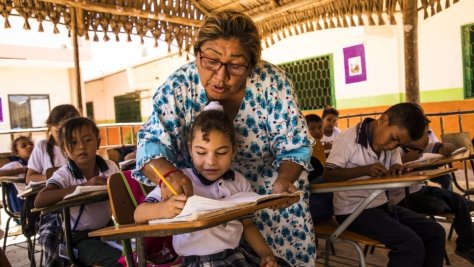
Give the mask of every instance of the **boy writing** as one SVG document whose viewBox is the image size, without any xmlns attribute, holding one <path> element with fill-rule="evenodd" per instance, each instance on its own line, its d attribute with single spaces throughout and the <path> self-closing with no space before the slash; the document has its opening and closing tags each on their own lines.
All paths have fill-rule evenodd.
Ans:
<svg viewBox="0 0 474 267">
<path fill-rule="evenodd" d="M 354 127 L 348 129 L 339 135 L 335 141 L 327 161 L 323 178 L 328 181 L 349 180 L 371 177 L 379 177 L 392 174 L 400 174 L 402 170 L 399 146 L 405 145 L 422 137 L 427 123 L 423 112 L 418 105 L 407 103 L 400 103 L 391 107 L 376 120 L 368 118 Z M 352 223 L 347 229 L 377 240 L 390 249 L 388 266 L 442 266 L 445 247 L 445 236 L 444 229 L 438 224 L 406 208 L 390 205 L 385 194 L 379 194 Z M 358 204 L 370 194 L 372 190 L 354 190 L 350 191 L 335 192 L 333 201 L 336 220 L 341 223 L 355 210 Z"/>
</svg>

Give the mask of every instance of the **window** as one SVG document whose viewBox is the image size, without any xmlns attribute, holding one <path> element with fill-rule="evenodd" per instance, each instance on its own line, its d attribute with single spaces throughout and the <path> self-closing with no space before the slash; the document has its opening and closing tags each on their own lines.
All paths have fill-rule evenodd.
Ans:
<svg viewBox="0 0 474 267">
<path fill-rule="evenodd" d="M 88 119 L 94 120 L 94 109 L 93 102 L 87 102 L 86 105 L 86 110 L 87 118 L 90 118 Z"/>
<path fill-rule="evenodd" d="M 11 129 L 22 129 L 29 128 L 46 127 L 46 121 L 50 111 L 49 95 L 8 95 L 10 118 Z"/>
<path fill-rule="evenodd" d="M 332 55 L 327 55 L 323 56 L 281 64 L 278 66 L 286 71 L 291 80 L 293 81 L 295 92 L 298 98 L 299 106 L 302 110 L 321 109 L 328 105 L 335 106 L 334 95 L 333 63 Z"/>
<path fill-rule="evenodd" d="M 141 120 L 140 98 L 139 93 L 131 93 L 126 95 L 118 96 L 114 97 L 115 115 L 116 121 L 117 123 L 122 122 L 140 122 Z"/>
<path fill-rule="evenodd" d="M 462 49 L 463 65 L 464 87 L 464 92 L 465 98 L 474 98 L 474 24 L 470 24 L 472 25 L 467 25 L 462 27 Z"/>
</svg>

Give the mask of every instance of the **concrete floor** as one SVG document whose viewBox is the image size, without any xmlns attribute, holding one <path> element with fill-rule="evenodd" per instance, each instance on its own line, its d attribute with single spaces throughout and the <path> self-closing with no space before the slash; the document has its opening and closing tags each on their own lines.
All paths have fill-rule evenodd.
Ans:
<svg viewBox="0 0 474 267">
<path fill-rule="evenodd" d="M 18 227 L 14 227 L 11 233 L 7 240 L 7 245 L 6 254 L 13 267 L 25 267 L 30 266 L 26 246 L 25 238 L 21 235 Z M 330 266 L 358 266 L 359 263 L 356 251 L 353 247 L 345 243 L 339 242 L 335 244 L 336 251 L 336 255 L 330 255 Z M 455 247 L 455 240 L 457 236 L 454 232 L 452 239 L 447 241 L 446 248 L 451 262 L 451 266 L 458 267 L 474 266 L 467 261 L 454 253 Z M 386 266 L 388 261 L 387 255 L 388 250 L 381 248 L 376 248 L 373 254 L 369 254 L 366 258 L 367 266 Z M 325 242 L 321 239 L 318 243 L 318 250 L 317 248 L 318 257 L 316 266 L 323 266 L 324 260 L 324 252 Z M 464 187 L 464 175 L 463 171 L 457 171 L 456 174 L 460 182 Z M 1 228 L 4 229 L 6 221 L 6 215 L 4 214 L 2 208 L 1 215 Z M 470 177 L 469 181 L 470 187 L 474 187 L 474 178 L 471 171 L 469 173 Z M 35 255 L 37 262 L 39 262 L 40 252 L 39 254 L 40 247 L 36 246 L 37 253 Z M 449 223 L 441 223 L 448 233 L 449 227 Z M 3 238 L 0 243 L 3 246 Z M 16 232 L 16 235 L 10 235 Z M 444 266 L 449 266 L 445 264 Z"/>
</svg>

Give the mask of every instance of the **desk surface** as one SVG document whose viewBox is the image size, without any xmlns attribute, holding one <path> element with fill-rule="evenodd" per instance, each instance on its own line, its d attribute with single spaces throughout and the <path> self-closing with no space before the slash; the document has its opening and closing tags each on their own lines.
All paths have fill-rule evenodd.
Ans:
<svg viewBox="0 0 474 267">
<path fill-rule="evenodd" d="M 314 184 L 311 185 L 311 193 L 315 193 L 332 192 L 348 190 L 367 189 L 383 189 L 403 187 L 430 179 L 436 177 L 453 172 L 457 169 L 451 168 L 449 169 L 439 169 L 422 171 L 410 172 L 405 174 L 399 175 L 376 178 L 371 178 L 356 180 L 333 182 L 329 182 Z"/>
<path fill-rule="evenodd" d="M 20 178 L 16 176 L 0 176 L 0 182 L 15 183 L 25 183 L 25 178 Z"/>
<path fill-rule="evenodd" d="M 166 236 L 191 232 L 219 225 L 229 221 L 237 219 L 245 215 L 262 209 L 285 204 L 292 204 L 298 202 L 300 198 L 299 196 L 295 197 L 285 197 L 262 202 L 256 205 L 243 208 L 239 210 L 234 210 L 225 214 L 221 214 L 214 217 L 204 218 L 196 221 L 188 222 L 178 222 L 158 224 L 131 224 L 109 227 L 90 232 L 88 236 L 95 237 L 101 237 L 106 240 L 115 240 L 132 238 L 136 237 L 153 236 Z"/>
<path fill-rule="evenodd" d="M 76 206 L 108 200 L 108 194 L 106 189 L 102 190 L 94 191 L 86 193 L 73 197 L 60 201 L 55 204 L 51 206 L 40 208 L 36 208 L 32 209 L 32 212 L 37 212 L 37 211 L 45 213 L 56 212 L 60 211 L 64 208 Z"/>
<path fill-rule="evenodd" d="M 468 160 L 471 158 L 470 151 L 468 150 L 461 153 L 459 153 L 452 156 L 439 158 L 440 159 L 435 159 L 424 161 L 413 163 L 408 163 L 404 164 L 404 167 L 406 167 L 410 168 L 414 170 L 419 170 L 423 169 L 436 168 L 453 162 L 460 161 Z"/>
</svg>

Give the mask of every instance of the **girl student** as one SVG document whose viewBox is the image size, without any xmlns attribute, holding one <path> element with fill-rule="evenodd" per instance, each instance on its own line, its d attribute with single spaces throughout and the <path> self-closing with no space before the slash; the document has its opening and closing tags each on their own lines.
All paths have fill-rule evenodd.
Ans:
<svg viewBox="0 0 474 267">
<path fill-rule="evenodd" d="M 31 155 L 34 145 L 30 138 L 25 136 L 20 136 L 15 138 L 11 146 L 12 157 L 9 157 L 10 161 L 4 165 L 0 169 L 0 176 L 17 176 L 21 178 L 24 178 L 27 168 L 28 161 Z M 16 212 L 20 211 L 21 206 L 22 202 L 17 196 L 18 193 L 22 193 L 25 188 L 25 184 L 14 183 L 15 190 L 10 191 L 11 195 L 9 196 L 12 201 L 12 209 Z"/>
<path fill-rule="evenodd" d="M 26 176 L 26 184 L 32 181 L 37 182 L 46 180 L 46 170 L 52 167 L 60 167 L 66 164 L 66 158 L 63 154 L 59 146 L 59 142 L 58 133 L 61 123 L 67 119 L 80 116 L 80 114 L 74 106 L 69 104 L 65 104 L 54 107 L 47 118 L 46 123 L 48 130 L 48 139 L 39 141 L 35 146 L 28 162 L 28 168 Z M 39 237 L 39 241 L 45 253 L 45 266 L 64 266 L 68 263 L 59 256 L 58 250 L 62 234 L 58 216 L 55 214 L 45 214 L 40 216 L 40 223 L 38 231 Z"/>
<path fill-rule="evenodd" d="M 46 187 L 36 196 L 35 207 L 44 207 L 52 205 L 62 200 L 66 195 L 72 193 L 78 185 L 106 185 L 106 177 L 120 171 L 113 161 L 103 159 L 96 154 L 100 144 L 99 130 L 95 123 L 89 119 L 84 117 L 70 118 L 62 124 L 59 130 L 60 147 L 67 157 L 67 164 L 58 169 L 46 183 Z M 72 245 L 78 252 L 78 261 L 87 266 L 95 265 L 106 266 L 123 266 L 117 262 L 121 255 L 121 251 L 96 238 L 88 238 L 88 232 L 100 228 L 105 227 L 111 218 L 111 210 L 108 200 L 96 203 L 89 204 L 71 209 L 71 218 L 70 222 L 72 231 Z"/>
<path fill-rule="evenodd" d="M 243 175 L 230 169 L 232 160 L 236 153 L 236 142 L 233 124 L 229 119 L 218 102 L 211 102 L 196 118 L 191 128 L 188 139 L 188 151 L 195 167 L 176 171 L 182 171 L 192 180 L 194 194 L 210 198 L 217 199 L 232 195 L 239 192 L 252 191 L 250 183 L 245 179 Z M 207 229 L 173 236 L 173 246 L 178 255 L 183 256 L 184 266 L 277 266 L 277 261 L 272 251 L 266 243 L 250 216 Z M 146 222 L 153 219 L 162 218 L 172 218 L 179 214 L 184 206 L 187 199 L 185 195 L 175 195 L 166 200 L 161 199 L 161 189 L 158 185 L 136 209 L 134 216 L 136 222 Z M 239 243 L 242 237 L 258 256 L 245 250 Z M 278 265 L 284 266 L 284 262 Z"/>
</svg>

